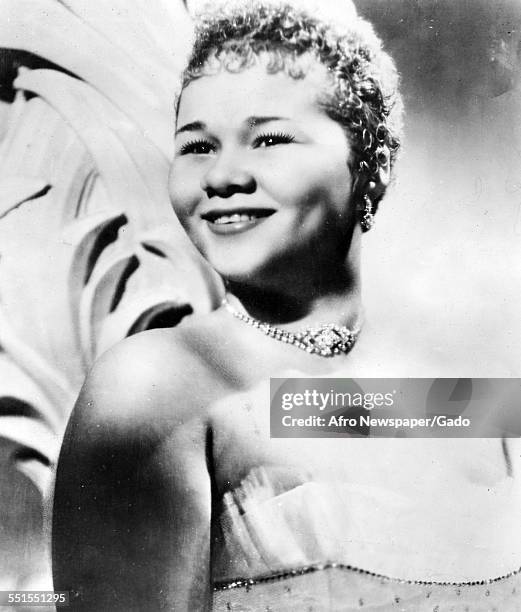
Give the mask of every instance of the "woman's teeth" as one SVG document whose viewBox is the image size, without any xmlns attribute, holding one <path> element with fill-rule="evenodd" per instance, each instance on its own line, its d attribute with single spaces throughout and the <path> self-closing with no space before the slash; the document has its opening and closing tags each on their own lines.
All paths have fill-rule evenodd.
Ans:
<svg viewBox="0 0 521 612">
<path fill-rule="evenodd" d="M 251 221 L 257 219 L 257 216 L 253 215 L 243 214 L 234 214 L 228 216 L 224 215 L 215 219 L 213 222 L 215 224 L 228 224 L 242 222 L 246 222 Z"/>
</svg>

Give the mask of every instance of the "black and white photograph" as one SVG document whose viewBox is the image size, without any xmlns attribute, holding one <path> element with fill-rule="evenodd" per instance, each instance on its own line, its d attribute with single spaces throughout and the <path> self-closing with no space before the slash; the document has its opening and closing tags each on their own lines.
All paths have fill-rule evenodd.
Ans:
<svg viewBox="0 0 521 612">
<path fill-rule="evenodd" d="M 515 0 L 0 0 L 0 610 L 99 612 L 520 612 L 521 600 L 521 1 Z"/>
</svg>

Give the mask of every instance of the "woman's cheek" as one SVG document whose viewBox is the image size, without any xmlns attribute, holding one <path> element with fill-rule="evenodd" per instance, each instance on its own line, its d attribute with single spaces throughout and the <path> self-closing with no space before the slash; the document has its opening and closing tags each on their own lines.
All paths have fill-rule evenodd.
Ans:
<svg viewBox="0 0 521 612">
<path fill-rule="evenodd" d="M 309 178 L 316 173 L 311 166 L 295 163 L 294 159 L 279 159 L 275 164 L 275 162 L 268 168 L 258 168 L 257 176 L 259 185 L 281 206 L 297 206 L 303 201 L 308 200 L 310 192 L 313 191 L 313 185 L 316 181 Z"/>
<path fill-rule="evenodd" d="M 171 175 L 170 181 L 169 192 L 172 205 L 179 218 L 190 215 L 196 206 L 202 193 L 200 182 L 193 172 L 185 172 L 180 168 L 175 168 L 175 175 Z"/>
</svg>

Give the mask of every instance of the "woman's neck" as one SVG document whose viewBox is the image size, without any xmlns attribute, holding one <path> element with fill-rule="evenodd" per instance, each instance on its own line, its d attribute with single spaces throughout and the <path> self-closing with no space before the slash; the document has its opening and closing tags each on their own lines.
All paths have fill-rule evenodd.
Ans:
<svg viewBox="0 0 521 612">
<path fill-rule="evenodd" d="M 360 325 L 362 315 L 361 309 L 360 285 L 357 278 L 357 283 L 351 282 L 346 288 L 325 293 L 312 295 L 305 298 L 295 296 L 294 288 L 290 286 L 286 291 L 277 291 L 231 283 L 228 283 L 228 291 L 227 298 L 232 307 L 240 311 L 244 311 L 252 317 L 260 321 L 286 329 L 293 330 L 329 323 L 333 323 L 353 328 Z"/>
<path fill-rule="evenodd" d="M 325 262 L 317 257 L 298 262 L 294 260 L 293 265 L 280 265 L 265 276 L 270 280 L 262 282 L 261 275 L 257 275 L 255 283 L 226 280 L 229 303 L 239 311 L 243 311 L 257 320 L 292 331 L 298 329 L 332 323 L 353 328 L 360 326 L 362 317 L 360 267 L 360 231 L 353 234 L 346 252 L 343 256 L 331 257 Z"/>
</svg>

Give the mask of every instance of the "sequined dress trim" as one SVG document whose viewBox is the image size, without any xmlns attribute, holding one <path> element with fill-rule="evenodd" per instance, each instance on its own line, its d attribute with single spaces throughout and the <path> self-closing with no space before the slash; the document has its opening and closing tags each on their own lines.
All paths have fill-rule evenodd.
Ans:
<svg viewBox="0 0 521 612">
<path fill-rule="evenodd" d="M 378 580 L 382 583 L 408 584 L 411 585 L 441 587 L 460 587 L 483 586 L 492 584 L 507 580 L 521 573 L 521 567 L 506 574 L 492 578 L 473 581 L 453 582 L 402 579 L 388 576 L 345 564 L 337 563 L 328 563 L 324 564 L 316 564 L 288 570 L 283 570 L 254 578 L 240 578 L 230 581 L 220 581 L 214 583 L 214 591 L 224 591 L 243 588 L 247 589 L 257 584 L 263 584 L 291 578 L 329 569 L 338 569 L 363 575 Z"/>
</svg>

